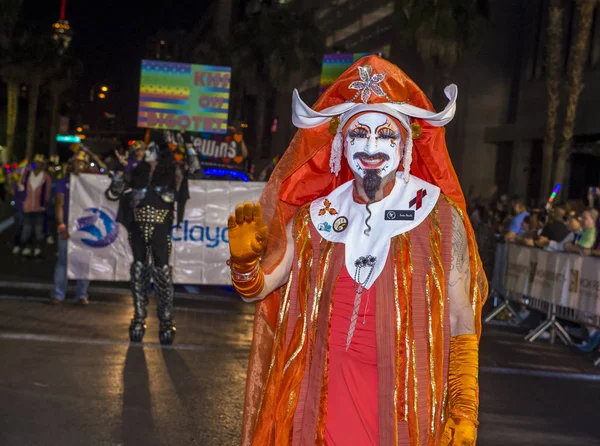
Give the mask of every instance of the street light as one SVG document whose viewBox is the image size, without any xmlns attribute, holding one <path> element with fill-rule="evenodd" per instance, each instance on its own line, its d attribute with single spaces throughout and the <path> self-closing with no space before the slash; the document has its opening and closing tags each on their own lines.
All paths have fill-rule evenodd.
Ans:
<svg viewBox="0 0 600 446">
<path fill-rule="evenodd" d="M 108 87 L 106 86 L 102 86 L 101 89 L 102 92 L 108 92 Z"/>
<path fill-rule="evenodd" d="M 101 99 L 105 99 L 106 97 L 107 96 L 103 93 L 99 93 L 101 94 L 98 94 L 98 97 Z"/>
</svg>

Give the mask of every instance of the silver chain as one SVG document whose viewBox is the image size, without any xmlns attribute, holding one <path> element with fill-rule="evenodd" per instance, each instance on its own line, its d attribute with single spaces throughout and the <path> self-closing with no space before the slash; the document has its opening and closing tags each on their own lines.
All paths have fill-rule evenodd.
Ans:
<svg viewBox="0 0 600 446">
<path fill-rule="evenodd" d="M 374 267 L 376 262 L 376 258 L 369 255 L 365 257 L 359 257 L 355 262 L 355 267 L 354 288 L 356 293 L 362 294 L 364 287 L 369 281 L 374 271 Z M 365 281 L 363 282 L 360 280 L 361 268 L 371 267 Z"/>
</svg>

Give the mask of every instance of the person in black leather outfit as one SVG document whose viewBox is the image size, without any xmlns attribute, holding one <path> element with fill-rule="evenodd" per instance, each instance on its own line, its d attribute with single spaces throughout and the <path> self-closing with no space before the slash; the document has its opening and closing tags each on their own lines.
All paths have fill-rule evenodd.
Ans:
<svg viewBox="0 0 600 446">
<path fill-rule="evenodd" d="M 134 307 L 134 314 L 129 329 L 131 342 L 140 342 L 145 335 L 149 287 L 151 278 L 154 283 L 154 293 L 158 303 L 159 343 L 167 345 L 174 341 L 176 330 L 172 315 L 173 299 L 172 268 L 169 264 L 171 246 L 171 230 L 175 212 L 177 225 L 181 224 L 184 214 L 185 204 L 189 196 L 186 174 L 182 171 L 183 165 L 175 163 L 172 152 L 166 143 L 160 146 L 151 142 L 145 150 L 144 158 L 125 173 L 113 174 L 111 185 L 106 192 L 107 198 L 120 201 L 117 221 L 125 226 L 128 231 L 133 257 L 130 273 L 130 281 Z"/>
</svg>

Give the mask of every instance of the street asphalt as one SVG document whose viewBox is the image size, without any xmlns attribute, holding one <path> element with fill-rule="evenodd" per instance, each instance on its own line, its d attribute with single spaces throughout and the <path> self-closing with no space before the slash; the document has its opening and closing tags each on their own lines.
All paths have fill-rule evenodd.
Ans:
<svg viewBox="0 0 600 446">
<path fill-rule="evenodd" d="M 253 306 L 241 303 L 233 294 L 222 288 L 199 288 L 198 293 L 187 295 L 181 289 L 176 300 L 175 320 L 178 328 L 175 347 L 163 348 L 158 344 L 155 306 L 151 306 L 148 330 L 143 345 L 129 345 L 127 329 L 132 310 L 127 291 L 102 284 L 94 284 L 89 307 L 76 306 L 69 300 L 59 306 L 49 305 L 48 296 L 53 266 L 52 248 L 47 248 L 45 261 L 28 261 L 10 255 L 8 231 L 0 235 L 0 440 L 0 446 L 58 445 L 65 446 L 239 445 L 247 361 L 251 338 Z M 523 341 L 526 330 L 495 323 L 484 325 L 481 349 L 481 408 L 478 446 L 528 445 L 537 446 L 600 445 L 598 406 L 600 399 L 600 370 L 592 367 L 593 356 L 583 355 L 573 348 L 542 340 L 532 343 Z"/>
</svg>

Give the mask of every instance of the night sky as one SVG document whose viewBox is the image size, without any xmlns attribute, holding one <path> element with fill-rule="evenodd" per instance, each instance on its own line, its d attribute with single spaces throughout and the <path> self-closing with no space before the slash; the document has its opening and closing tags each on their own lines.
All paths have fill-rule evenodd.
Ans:
<svg viewBox="0 0 600 446">
<path fill-rule="evenodd" d="M 110 87 L 110 101 L 105 103 L 107 111 L 118 114 L 118 123 L 127 127 L 135 127 L 139 82 L 140 60 L 143 58 L 146 38 L 154 34 L 161 29 L 182 29 L 189 30 L 197 23 L 210 0 L 180 0 L 167 2 L 143 1 L 137 0 L 105 1 L 67 0 L 66 17 L 74 33 L 71 48 L 72 54 L 83 62 L 85 71 L 80 79 L 77 92 L 82 102 L 89 101 L 89 92 L 92 84 L 105 84 Z M 24 0 L 25 22 L 41 27 L 49 27 L 58 19 L 60 10 L 60 0 Z"/>
</svg>

